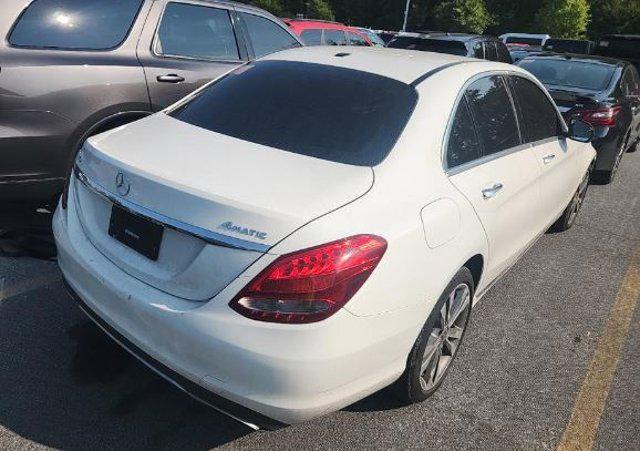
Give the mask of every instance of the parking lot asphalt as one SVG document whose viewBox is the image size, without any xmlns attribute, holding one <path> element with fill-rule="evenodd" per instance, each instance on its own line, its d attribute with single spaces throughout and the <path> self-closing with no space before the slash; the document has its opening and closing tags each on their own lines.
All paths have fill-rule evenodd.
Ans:
<svg viewBox="0 0 640 451">
<path fill-rule="evenodd" d="M 82 448 L 119 449 L 205 449 L 220 446 L 232 448 L 347 448 L 550 449 L 562 444 L 600 449 L 640 449 L 640 307 L 636 308 L 640 277 L 640 153 L 625 155 L 616 181 L 610 186 L 590 186 L 585 206 L 573 229 L 565 233 L 545 235 L 475 308 L 465 340 L 456 361 L 440 390 L 424 403 L 408 407 L 399 406 L 389 391 L 381 392 L 340 411 L 307 423 L 272 432 L 254 432 L 184 395 L 130 357 L 84 317 L 65 292 L 54 261 L 0 257 L 0 449 Z"/>
</svg>

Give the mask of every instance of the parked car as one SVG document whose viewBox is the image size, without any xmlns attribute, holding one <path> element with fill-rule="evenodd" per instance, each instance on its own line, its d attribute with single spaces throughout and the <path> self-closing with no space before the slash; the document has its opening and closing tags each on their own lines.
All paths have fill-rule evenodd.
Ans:
<svg viewBox="0 0 640 451">
<path fill-rule="evenodd" d="M 119 0 L 106 2 L 99 0 L 5 0 L 0 17 L 0 32 L 5 36 L 0 45 L 0 199 L 57 199 L 77 150 L 87 137 L 148 115 L 171 104 L 212 79 L 254 58 L 279 50 L 302 45 L 298 38 L 280 21 L 266 12 L 250 6 L 220 1 Z"/>
<path fill-rule="evenodd" d="M 517 33 L 506 33 L 498 37 L 503 43 L 508 44 L 525 44 L 531 47 L 536 47 L 539 51 L 549 38 L 551 38 L 551 36 L 547 34 L 518 33 Z"/>
<path fill-rule="evenodd" d="M 373 46 L 384 47 L 386 46 L 386 43 L 375 31 L 368 28 L 358 27 L 354 27 L 357 31 L 369 38 Z"/>
<path fill-rule="evenodd" d="M 515 63 L 528 56 L 533 53 L 539 53 L 540 49 L 536 47 L 531 47 L 526 44 L 508 44 L 506 45 L 512 59 L 512 62 Z"/>
<path fill-rule="evenodd" d="M 593 143 L 598 155 L 595 167 L 594 180 L 603 183 L 611 183 L 619 166 L 622 155 L 627 151 L 631 152 L 637 150 L 640 137 L 640 78 L 634 66 L 628 62 L 604 57 L 566 54 L 550 55 L 534 55 L 521 60 L 518 65 L 535 75 L 546 87 L 566 119 L 578 118 L 592 125 L 595 129 L 597 139 Z"/>
<path fill-rule="evenodd" d="M 394 31 L 382 30 L 374 30 L 375 33 L 387 44 L 396 36 L 398 32 Z"/>
<path fill-rule="evenodd" d="M 373 44 L 369 37 L 355 28 L 347 26 L 341 23 L 335 22 L 305 19 L 281 19 L 288 25 L 292 31 L 300 37 L 306 45 L 313 46 L 325 45 L 332 46 L 372 46 Z"/>
<path fill-rule="evenodd" d="M 509 63 L 513 62 L 509 53 L 506 47 L 502 42 L 495 38 L 488 36 L 458 33 L 423 33 L 403 32 L 399 34 L 387 44 L 387 48 L 395 48 L 443 53 Z"/>
<path fill-rule="evenodd" d="M 640 71 L 640 35 L 606 35 L 600 39 L 596 48 L 595 53 L 599 55 L 621 59 L 629 61 Z"/>
<path fill-rule="evenodd" d="M 585 54 L 585 55 L 592 54 L 595 47 L 595 42 L 587 40 L 561 39 L 547 39 L 542 47 L 543 51 L 558 53 L 562 53 Z"/>
<path fill-rule="evenodd" d="M 338 52 L 330 47 L 306 47 L 273 54 L 234 70 L 166 110 L 120 128 L 88 139 L 78 156 L 69 188 L 68 204 L 57 209 L 53 222 L 60 268 L 71 292 L 85 312 L 121 345 L 185 391 L 255 428 L 295 423 L 339 409 L 395 382 L 406 402 L 421 402 L 438 388 L 458 351 L 472 306 L 551 224 L 559 230 L 570 228 L 582 204 L 595 151 L 587 143 L 594 131 L 579 119 L 568 128 L 543 86 L 529 73 L 515 66 L 432 53 L 359 48 Z"/>
</svg>

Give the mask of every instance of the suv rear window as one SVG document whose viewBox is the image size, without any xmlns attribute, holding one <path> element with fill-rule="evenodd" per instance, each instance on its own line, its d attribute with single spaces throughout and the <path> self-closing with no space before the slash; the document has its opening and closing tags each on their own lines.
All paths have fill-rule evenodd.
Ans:
<svg viewBox="0 0 640 451">
<path fill-rule="evenodd" d="M 169 113 L 172 117 L 193 125 L 243 140 L 299 154 L 336 162 L 360 166 L 373 166 L 379 164 L 391 151 L 410 117 L 417 100 L 417 93 L 412 86 L 386 77 L 365 72 L 319 64 L 284 61 L 258 61 L 242 67 L 207 87 L 193 99 Z"/>
<path fill-rule="evenodd" d="M 388 45 L 389 48 L 396 48 L 421 51 L 443 53 L 463 56 L 467 56 L 467 49 L 464 43 L 456 41 L 429 39 L 402 36 L 394 39 Z"/>
<path fill-rule="evenodd" d="M 10 44 L 17 46 L 44 48 L 52 48 L 74 50 L 104 50 L 114 48 L 121 44 L 126 37 L 141 7 L 142 0 L 34 0 L 22 14 L 14 26 L 9 39 Z"/>
<path fill-rule="evenodd" d="M 615 66 L 610 65 L 598 62 L 590 62 L 567 60 L 543 59 L 527 58 L 518 62 L 519 66 L 535 75 L 543 84 L 598 91 L 604 90 L 608 85 L 614 73 Z"/>
</svg>

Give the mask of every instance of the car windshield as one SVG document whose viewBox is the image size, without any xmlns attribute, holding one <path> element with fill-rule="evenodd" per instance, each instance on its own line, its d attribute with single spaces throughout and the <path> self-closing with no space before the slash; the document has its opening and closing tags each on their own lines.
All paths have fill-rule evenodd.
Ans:
<svg viewBox="0 0 640 451">
<path fill-rule="evenodd" d="M 507 37 L 505 41 L 506 44 L 524 44 L 534 46 L 541 46 L 542 44 L 542 39 L 540 38 L 524 37 L 520 37 L 510 36 L 512 37 Z"/>
<path fill-rule="evenodd" d="M 598 62 L 589 62 L 569 60 L 545 59 L 528 58 L 518 62 L 519 66 L 527 70 L 537 77 L 543 84 L 596 91 L 604 90 L 608 85 L 611 78 L 614 72 L 615 67 L 611 65 Z"/>
<path fill-rule="evenodd" d="M 397 48 L 411 50 L 452 54 L 462 56 L 467 56 L 467 50 L 464 43 L 457 41 L 418 38 L 418 37 L 401 36 L 392 40 L 388 45 L 389 48 Z"/>
<path fill-rule="evenodd" d="M 393 79 L 370 73 L 321 64 L 266 60 L 245 65 L 207 87 L 194 98 L 169 113 L 173 117 L 193 125 L 243 140 L 299 154 L 336 162 L 360 166 L 375 166 L 385 159 L 401 134 L 414 109 L 418 95 L 412 86 Z"/>
</svg>

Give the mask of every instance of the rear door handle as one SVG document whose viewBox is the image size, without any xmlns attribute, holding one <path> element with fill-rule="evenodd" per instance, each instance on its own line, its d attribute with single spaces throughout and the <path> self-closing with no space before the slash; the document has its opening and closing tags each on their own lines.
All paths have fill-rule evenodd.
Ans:
<svg viewBox="0 0 640 451">
<path fill-rule="evenodd" d="M 163 75 L 157 76 L 157 80 L 158 82 L 169 83 L 178 83 L 182 82 L 186 79 L 185 78 L 179 75 L 175 74 L 167 74 Z"/>
<path fill-rule="evenodd" d="M 493 186 L 483 189 L 482 190 L 482 194 L 484 199 L 489 199 L 495 197 L 498 193 L 503 187 L 503 184 L 498 182 L 499 183 L 495 183 Z"/>
<path fill-rule="evenodd" d="M 545 156 L 544 155 L 543 160 L 544 164 L 548 164 L 552 162 L 556 157 L 556 155 L 554 154 L 550 154 Z"/>
</svg>

